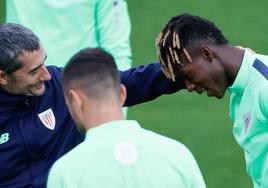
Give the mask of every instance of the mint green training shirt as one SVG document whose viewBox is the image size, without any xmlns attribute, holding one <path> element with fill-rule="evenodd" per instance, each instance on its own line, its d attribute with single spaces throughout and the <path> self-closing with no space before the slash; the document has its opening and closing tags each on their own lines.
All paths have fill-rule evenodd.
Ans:
<svg viewBox="0 0 268 188">
<path fill-rule="evenodd" d="M 204 188 L 206 187 L 198 166 L 194 158 L 188 149 L 183 145 L 176 141 L 144 129 L 135 121 L 131 120 L 120 120 L 103 124 L 87 131 L 85 141 L 79 145 L 55 162 L 49 174 L 47 188 L 85 188 L 89 187 L 102 188 Z"/>
<path fill-rule="evenodd" d="M 231 94 L 230 103 L 230 115 L 234 123 L 233 133 L 239 145 L 243 148 L 246 162 L 247 170 L 253 181 L 254 188 L 268 188 L 268 115 L 268 56 L 257 54 L 253 54 L 246 50 L 245 52 L 242 64 L 237 76 L 233 84 L 229 89 Z"/>
<path fill-rule="evenodd" d="M 29 28 L 39 37 L 48 57 L 46 61 L 46 65 L 64 66 L 73 54 L 86 47 L 100 47 L 111 53 L 114 57 L 118 67 L 121 70 L 125 70 L 131 67 L 130 31 L 131 30 L 130 21 L 128 13 L 126 1 L 122 0 L 8 0 L 6 3 L 6 22 L 19 23 Z"/>
</svg>

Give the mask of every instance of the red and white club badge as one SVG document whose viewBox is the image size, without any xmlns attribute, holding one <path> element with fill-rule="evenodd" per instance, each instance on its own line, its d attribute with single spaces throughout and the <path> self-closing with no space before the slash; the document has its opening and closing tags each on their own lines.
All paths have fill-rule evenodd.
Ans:
<svg viewBox="0 0 268 188">
<path fill-rule="evenodd" d="M 51 130 L 54 130 L 55 126 L 55 117 L 53 112 L 51 108 L 43 112 L 38 114 L 39 117 L 41 121 L 45 126 L 46 127 Z"/>
</svg>

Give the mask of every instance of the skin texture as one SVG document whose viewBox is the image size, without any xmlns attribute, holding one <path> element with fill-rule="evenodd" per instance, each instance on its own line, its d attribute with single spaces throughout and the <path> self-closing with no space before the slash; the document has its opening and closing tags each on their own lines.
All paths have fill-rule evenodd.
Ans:
<svg viewBox="0 0 268 188">
<path fill-rule="evenodd" d="M 88 96 L 81 88 L 76 88 L 70 89 L 64 93 L 65 97 L 66 103 L 69 109 L 71 115 L 76 124 L 78 130 L 82 133 L 86 133 L 87 130 L 95 127 L 107 122 L 117 120 L 121 120 L 125 118 L 122 111 L 122 107 L 125 101 L 126 97 L 126 87 L 121 84 L 119 96 L 117 92 L 112 89 L 106 89 L 104 95 L 100 94 L 101 98 L 96 98 Z"/>
<path fill-rule="evenodd" d="M 17 59 L 22 62 L 23 66 L 21 68 L 10 74 L 6 74 L 5 72 L 1 71 L 0 72 L 0 83 L 2 88 L 11 93 L 21 95 L 36 96 L 40 96 L 44 93 L 45 89 L 45 87 L 44 82 L 50 80 L 51 76 L 45 66 L 44 62 L 46 58 L 46 54 L 41 46 L 38 50 L 31 52 L 25 52 L 21 55 Z"/>
<path fill-rule="evenodd" d="M 192 61 L 191 63 L 187 61 L 185 56 L 182 52 L 180 55 L 180 58 L 184 66 L 178 66 L 174 67 L 176 74 L 182 76 L 185 80 L 186 89 L 190 92 L 194 91 L 200 94 L 206 91 L 208 96 L 215 97 L 220 99 L 223 98 L 226 91 L 228 87 L 232 85 L 238 72 L 242 62 L 244 50 L 228 45 L 216 45 L 203 43 L 203 44 L 188 45 L 186 48 L 189 53 L 191 57 Z"/>
</svg>

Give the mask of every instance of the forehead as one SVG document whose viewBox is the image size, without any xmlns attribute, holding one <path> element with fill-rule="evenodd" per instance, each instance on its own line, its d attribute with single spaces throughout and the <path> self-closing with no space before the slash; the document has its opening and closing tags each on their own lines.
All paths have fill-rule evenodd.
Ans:
<svg viewBox="0 0 268 188">
<path fill-rule="evenodd" d="M 32 52 L 26 52 L 26 51 L 21 54 L 18 58 L 18 59 L 22 64 L 24 66 L 15 72 L 27 72 L 27 71 L 32 69 L 36 67 L 41 65 L 45 61 L 46 57 L 46 56 L 45 52 L 42 47 L 39 48 L 39 49 Z"/>
<path fill-rule="evenodd" d="M 200 55 L 200 47 L 199 45 L 191 44 L 193 45 L 188 45 L 181 50 L 179 52 L 179 57 L 181 62 L 185 63 L 189 63 L 189 59 L 191 59 L 190 61 L 195 57 Z M 188 56 L 190 57 L 187 57 Z"/>
<path fill-rule="evenodd" d="M 182 50 L 178 53 L 179 59 L 182 64 L 181 68 L 182 67 L 190 65 L 192 66 L 196 64 L 200 59 L 201 56 L 202 58 L 201 47 L 197 45 L 187 45 L 189 46 L 185 47 L 185 52 Z"/>
<path fill-rule="evenodd" d="M 183 51 L 180 51 L 178 55 L 179 55 L 179 60 L 180 58 L 181 65 L 177 65 L 174 71 L 177 75 L 181 75 L 185 73 L 192 72 L 199 72 L 203 63 L 201 63 L 202 61 L 202 55 L 199 49 L 199 52 L 198 49 L 194 48 L 189 48 L 188 46 L 187 50 L 189 57 L 190 55 L 191 63 Z"/>
</svg>

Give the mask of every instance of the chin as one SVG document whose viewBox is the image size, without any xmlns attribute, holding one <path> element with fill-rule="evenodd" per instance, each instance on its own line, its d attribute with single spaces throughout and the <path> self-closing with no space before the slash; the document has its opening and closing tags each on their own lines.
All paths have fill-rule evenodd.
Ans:
<svg viewBox="0 0 268 188">
<path fill-rule="evenodd" d="M 222 99 L 224 97 L 224 93 L 216 93 L 215 91 L 215 93 L 207 91 L 207 96 L 210 97 L 214 97 L 218 99 Z"/>
<path fill-rule="evenodd" d="M 31 93 L 31 95 L 36 96 L 42 96 L 44 94 L 45 90 L 45 86 L 42 87 L 42 88 L 35 90 L 34 89 Z"/>
<path fill-rule="evenodd" d="M 225 96 L 215 96 L 216 98 L 221 99 Z"/>
<path fill-rule="evenodd" d="M 219 93 L 216 94 L 218 95 L 215 95 L 216 98 L 221 99 L 223 98 L 225 93 L 223 92 Z"/>
<path fill-rule="evenodd" d="M 45 85 L 43 84 L 42 83 L 42 87 L 34 90 L 32 93 L 34 96 L 40 96 L 44 94 L 46 89 Z"/>
</svg>

